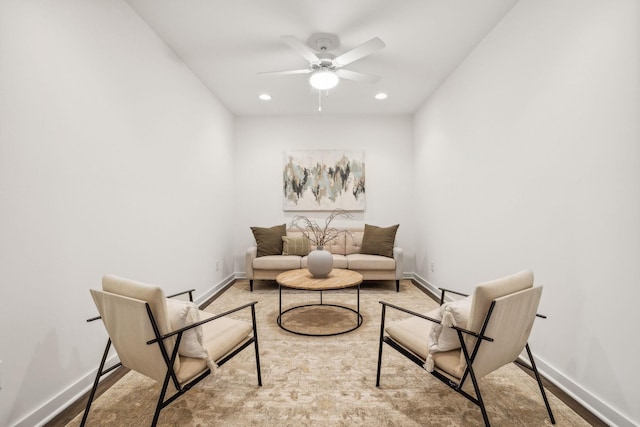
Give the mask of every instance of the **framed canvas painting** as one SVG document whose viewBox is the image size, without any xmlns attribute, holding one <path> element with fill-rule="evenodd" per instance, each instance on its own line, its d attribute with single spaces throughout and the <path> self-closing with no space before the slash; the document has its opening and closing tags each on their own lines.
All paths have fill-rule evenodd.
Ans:
<svg viewBox="0 0 640 427">
<path fill-rule="evenodd" d="M 332 210 L 338 208 L 353 211 L 360 211 L 365 209 L 365 174 L 364 151 L 326 150 L 299 150 L 284 152 L 283 183 L 283 210 L 288 211 L 315 211 Z"/>
</svg>

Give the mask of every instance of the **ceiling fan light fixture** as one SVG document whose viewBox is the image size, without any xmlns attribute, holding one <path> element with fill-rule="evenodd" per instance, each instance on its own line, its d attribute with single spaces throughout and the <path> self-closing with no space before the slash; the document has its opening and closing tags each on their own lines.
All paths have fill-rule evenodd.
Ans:
<svg viewBox="0 0 640 427">
<path fill-rule="evenodd" d="M 310 76 L 309 81 L 310 85 L 316 89 L 321 90 L 326 90 L 334 88 L 339 82 L 339 78 L 333 71 L 326 69 L 321 69 L 316 71 Z"/>
</svg>

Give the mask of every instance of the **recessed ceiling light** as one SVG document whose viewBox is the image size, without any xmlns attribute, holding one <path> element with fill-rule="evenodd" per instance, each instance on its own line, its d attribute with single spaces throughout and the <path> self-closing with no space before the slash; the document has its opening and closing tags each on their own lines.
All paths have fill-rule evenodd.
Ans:
<svg viewBox="0 0 640 427">
<path fill-rule="evenodd" d="M 259 99 L 264 101 L 268 101 L 272 99 L 272 98 L 269 94 L 265 93 L 259 95 Z"/>
<path fill-rule="evenodd" d="M 385 93 L 382 92 L 375 95 L 375 99 L 380 100 L 382 100 L 387 99 L 388 95 Z"/>
</svg>

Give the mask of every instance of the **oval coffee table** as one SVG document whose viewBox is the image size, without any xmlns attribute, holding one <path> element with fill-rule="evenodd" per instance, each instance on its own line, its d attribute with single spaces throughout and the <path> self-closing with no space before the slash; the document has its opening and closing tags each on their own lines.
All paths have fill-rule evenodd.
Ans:
<svg viewBox="0 0 640 427">
<path fill-rule="evenodd" d="M 279 315 L 277 318 L 277 323 L 282 329 L 295 334 L 309 336 L 331 336 L 338 335 L 353 331 L 361 326 L 363 322 L 363 317 L 360 313 L 360 285 L 363 280 L 363 276 L 359 273 L 354 271 L 343 269 L 333 269 L 326 278 L 314 278 L 306 268 L 286 271 L 277 276 L 276 281 L 279 286 Z M 288 312 L 307 307 L 315 307 L 313 306 L 335 307 L 356 313 L 355 326 L 342 331 L 322 334 L 297 331 L 292 330 L 284 326 L 282 320 L 282 315 Z M 302 290 L 315 291 L 320 291 L 320 303 L 299 305 L 289 308 L 284 311 L 282 309 L 282 287 Z M 357 310 L 346 306 L 335 304 L 324 304 L 322 298 L 322 292 L 329 290 L 337 290 L 352 287 L 357 286 Z"/>
</svg>

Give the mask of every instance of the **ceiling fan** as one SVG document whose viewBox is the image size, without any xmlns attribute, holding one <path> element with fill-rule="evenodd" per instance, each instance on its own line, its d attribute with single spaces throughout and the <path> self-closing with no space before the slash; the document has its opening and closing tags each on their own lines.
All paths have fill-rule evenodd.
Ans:
<svg viewBox="0 0 640 427">
<path fill-rule="evenodd" d="M 289 35 L 281 36 L 282 40 L 304 57 L 309 63 L 307 68 L 283 71 L 263 72 L 258 74 L 276 75 L 311 74 L 309 81 L 311 86 L 319 90 L 327 90 L 336 86 L 341 78 L 360 82 L 375 83 L 379 80 L 378 76 L 348 70 L 343 67 L 375 52 L 385 47 L 384 41 L 376 37 L 338 56 L 330 53 L 339 46 L 339 40 L 336 35 L 327 33 L 316 33 L 311 36 L 306 45 L 293 36 Z"/>
</svg>

